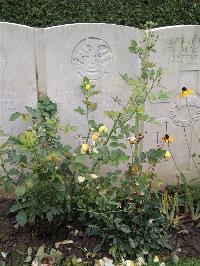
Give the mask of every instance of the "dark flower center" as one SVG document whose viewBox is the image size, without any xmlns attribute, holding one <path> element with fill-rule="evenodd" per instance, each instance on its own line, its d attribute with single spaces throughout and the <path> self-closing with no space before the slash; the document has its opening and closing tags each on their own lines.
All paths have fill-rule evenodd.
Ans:
<svg viewBox="0 0 200 266">
<path fill-rule="evenodd" d="M 186 87 L 182 87 L 182 91 L 187 91 L 187 88 Z"/>
<path fill-rule="evenodd" d="M 167 134 L 165 134 L 165 139 L 169 139 L 169 135 Z"/>
</svg>

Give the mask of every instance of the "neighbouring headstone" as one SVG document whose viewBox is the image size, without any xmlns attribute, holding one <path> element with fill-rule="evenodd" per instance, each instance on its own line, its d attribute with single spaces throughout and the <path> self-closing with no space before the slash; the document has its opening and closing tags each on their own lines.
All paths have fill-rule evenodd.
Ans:
<svg viewBox="0 0 200 266">
<path fill-rule="evenodd" d="M 25 26 L 1 22 L 0 25 L 0 126 L 4 131 L 6 133 L 13 135 L 19 133 L 25 128 L 23 122 L 19 120 L 12 122 L 9 121 L 10 115 L 15 112 L 25 112 L 25 105 L 35 106 L 37 102 L 37 96 L 36 75 L 34 50 L 34 32 L 33 28 Z"/>
<path fill-rule="evenodd" d="M 169 27 L 155 29 L 155 33 L 159 36 L 156 46 L 156 53 L 152 56 L 152 60 L 160 67 L 162 67 L 162 74 L 161 85 L 166 88 L 167 88 L 170 93 L 170 99 L 166 102 L 159 102 L 146 105 L 146 112 L 158 118 L 160 122 L 160 126 L 146 125 L 144 130 L 148 131 L 148 136 L 145 142 L 144 148 L 149 147 L 157 142 L 157 132 L 159 132 L 159 141 L 166 132 L 167 132 L 175 137 L 175 142 L 170 145 L 170 147 L 164 146 L 167 150 L 171 149 L 173 155 L 179 170 L 191 179 L 196 177 L 198 172 L 191 156 L 195 152 L 199 153 L 199 140 L 200 136 L 199 132 L 200 128 L 200 99 L 199 95 L 200 91 L 200 26 L 175 26 Z M 175 177 L 178 171 L 172 159 L 158 166 L 158 175 L 168 182 L 174 180 Z M 196 93 L 186 98 L 184 97 L 180 99 L 179 95 L 183 87 L 190 88 Z"/>
</svg>

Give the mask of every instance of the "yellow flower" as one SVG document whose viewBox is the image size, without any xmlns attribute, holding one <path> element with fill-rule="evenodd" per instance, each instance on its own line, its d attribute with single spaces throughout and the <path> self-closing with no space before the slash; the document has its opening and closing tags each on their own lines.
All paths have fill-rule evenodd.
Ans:
<svg viewBox="0 0 200 266">
<path fill-rule="evenodd" d="M 186 97 L 193 94 L 193 90 L 192 89 L 188 89 L 185 87 L 183 87 L 181 93 L 180 91 L 179 98 L 181 98 Z"/>
<path fill-rule="evenodd" d="M 87 151 L 89 151 L 89 145 L 85 143 L 84 142 L 81 146 L 81 154 L 86 154 Z"/>
<path fill-rule="evenodd" d="M 142 170 L 141 167 L 141 165 L 137 164 L 135 164 L 131 166 L 131 169 L 130 169 L 133 174 L 140 175 Z"/>
<path fill-rule="evenodd" d="M 45 160 L 50 162 L 51 161 L 55 162 L 59 160 L 60 159 L 59 155 L 55 153 L 53 153 L 49 154 L 49 155 L 45 157 Z"/>
<path fill-rule="evenodd" d="M 175 141 L 175 138 L 174 137 L 169 135 L 170 134 L 165 134 L 163 138 L 162 136 L 162 140 L 166 143 L 169 144 Z"/>
<path fill-rule="evenodd" d="M 158 256 L 155 256 L 153 260 L 154 264 L 155 263 L 159 262 L 159 260 Z"/>
<path fill-rule="evenodd" d="M 92 88 L 90 84 L 85 84 L 85 90 L 89 91 L 90 89 L 91 91 L 91 87 Z"/>
<path fill-rule="evenodd" d="M 36 145 L 38 140 L 37 137 L 36 133 L 34 131 L 30 131 L 29 130 L 25 131 L 22 135 L 20 135 L 19 139 L 22 144 L 27 148 L 32 148 Z"/>
<path fill-rule="evenodd" d="M 101 126 L 99 129 L 99 133 L 102 134 L 109 132 L 108 131 L 108 130 L 105 126 Z"/>
<path fill-rule="evenodd" d="M 95 132 L 92 136 L 92 140 L 95 141 L 97 141 L 99 136 L 97 132 Z"/>
<path fill-rule="evenodd" d="M 132 145 L 132 144 L 136 144 L 137 142 L 137 140 L 135 136 L 131 136 L 133 137 L 128 138 L 129 143 Z"/>
<path fill-rule="evenodd" d="M 170 159 L 172 156 L 170 152 L 168 151 L 166 151 L 165 156 L 166 159 Z"/>
</svg>

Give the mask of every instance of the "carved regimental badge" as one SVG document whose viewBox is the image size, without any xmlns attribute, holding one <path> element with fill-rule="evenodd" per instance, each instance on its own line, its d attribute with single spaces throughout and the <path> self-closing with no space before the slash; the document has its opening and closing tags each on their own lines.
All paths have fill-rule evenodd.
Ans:
<svg viewBox="0 0 200 266">
<path fill-rule="evenodd" d="M 177 99 L 173 102 L 173 106 L 169 113 L 169 117 L 172 123 L 177 126 L 182 127 L 186 127 L 194 125 L 200 118 L 200 99 L 198 95 L 196 94 L 194 95 L 190 95 L 181 99 Z"/>
<path fill-rule="evenodd" d="M 0 73 L 1 75 L 4 71 L 6 67 L 7 59 L 7 57 L 4 49 L 0 44 Z"/>
<path fill-rule="evenodd" d="M 86 76 L 90 79 L 92 80 L 96 80 L 102 78 L 109 70 L 112 63 L 112 53 L 111 49 L 108 44 L 104 41 L 98 38 L 93 37 L 89 37 L 84 39 L 77 44 L 74 48 L 71 57 L 72 63 L 76 71 L 82 76 Z"/>
</svg>

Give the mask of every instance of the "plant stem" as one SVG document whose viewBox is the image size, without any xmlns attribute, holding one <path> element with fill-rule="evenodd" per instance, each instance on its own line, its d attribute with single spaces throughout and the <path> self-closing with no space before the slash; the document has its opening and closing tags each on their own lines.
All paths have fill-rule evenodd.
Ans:
<svg viewBox="0 0 200 266">
<path fill-rule="evenodd" d="M 141 122 L 140 117 L 138 112 L 136 112 L 135 125 L 135 130 L 136 136 L 137 138 L 140 132 L 140 126 Z M 134 147 L 134 162 L 136 163 L 139 159 L 140 152 L 140 148 L 138 143 L 136 143 Z"/>
<path fill-rule="evenodd" d="M 194 159 L 191 155 L 191 149 L 190 149 L 187 137 L 185 127 L 184 128 L 184 134 L 186 142 L 187 148 L 189 153 L 189 157 L 191 158 L 196 169 L 198 173 L 199 175 L 200 173 L 200 171 L 196 164 L 195 160 Z"/>
<path fill-rule="evenodd" d="M 88 134 L 86 139 L 86 143 L 88 143 L 88 141 L 90 134 L 91 130 L 89 124 L 89 113 L 88 106 L 86 106 L 87 110 L 86 113 L 88 128 Z M 87 101 L 87 98 L 86 99 Z"/>
</svg>

